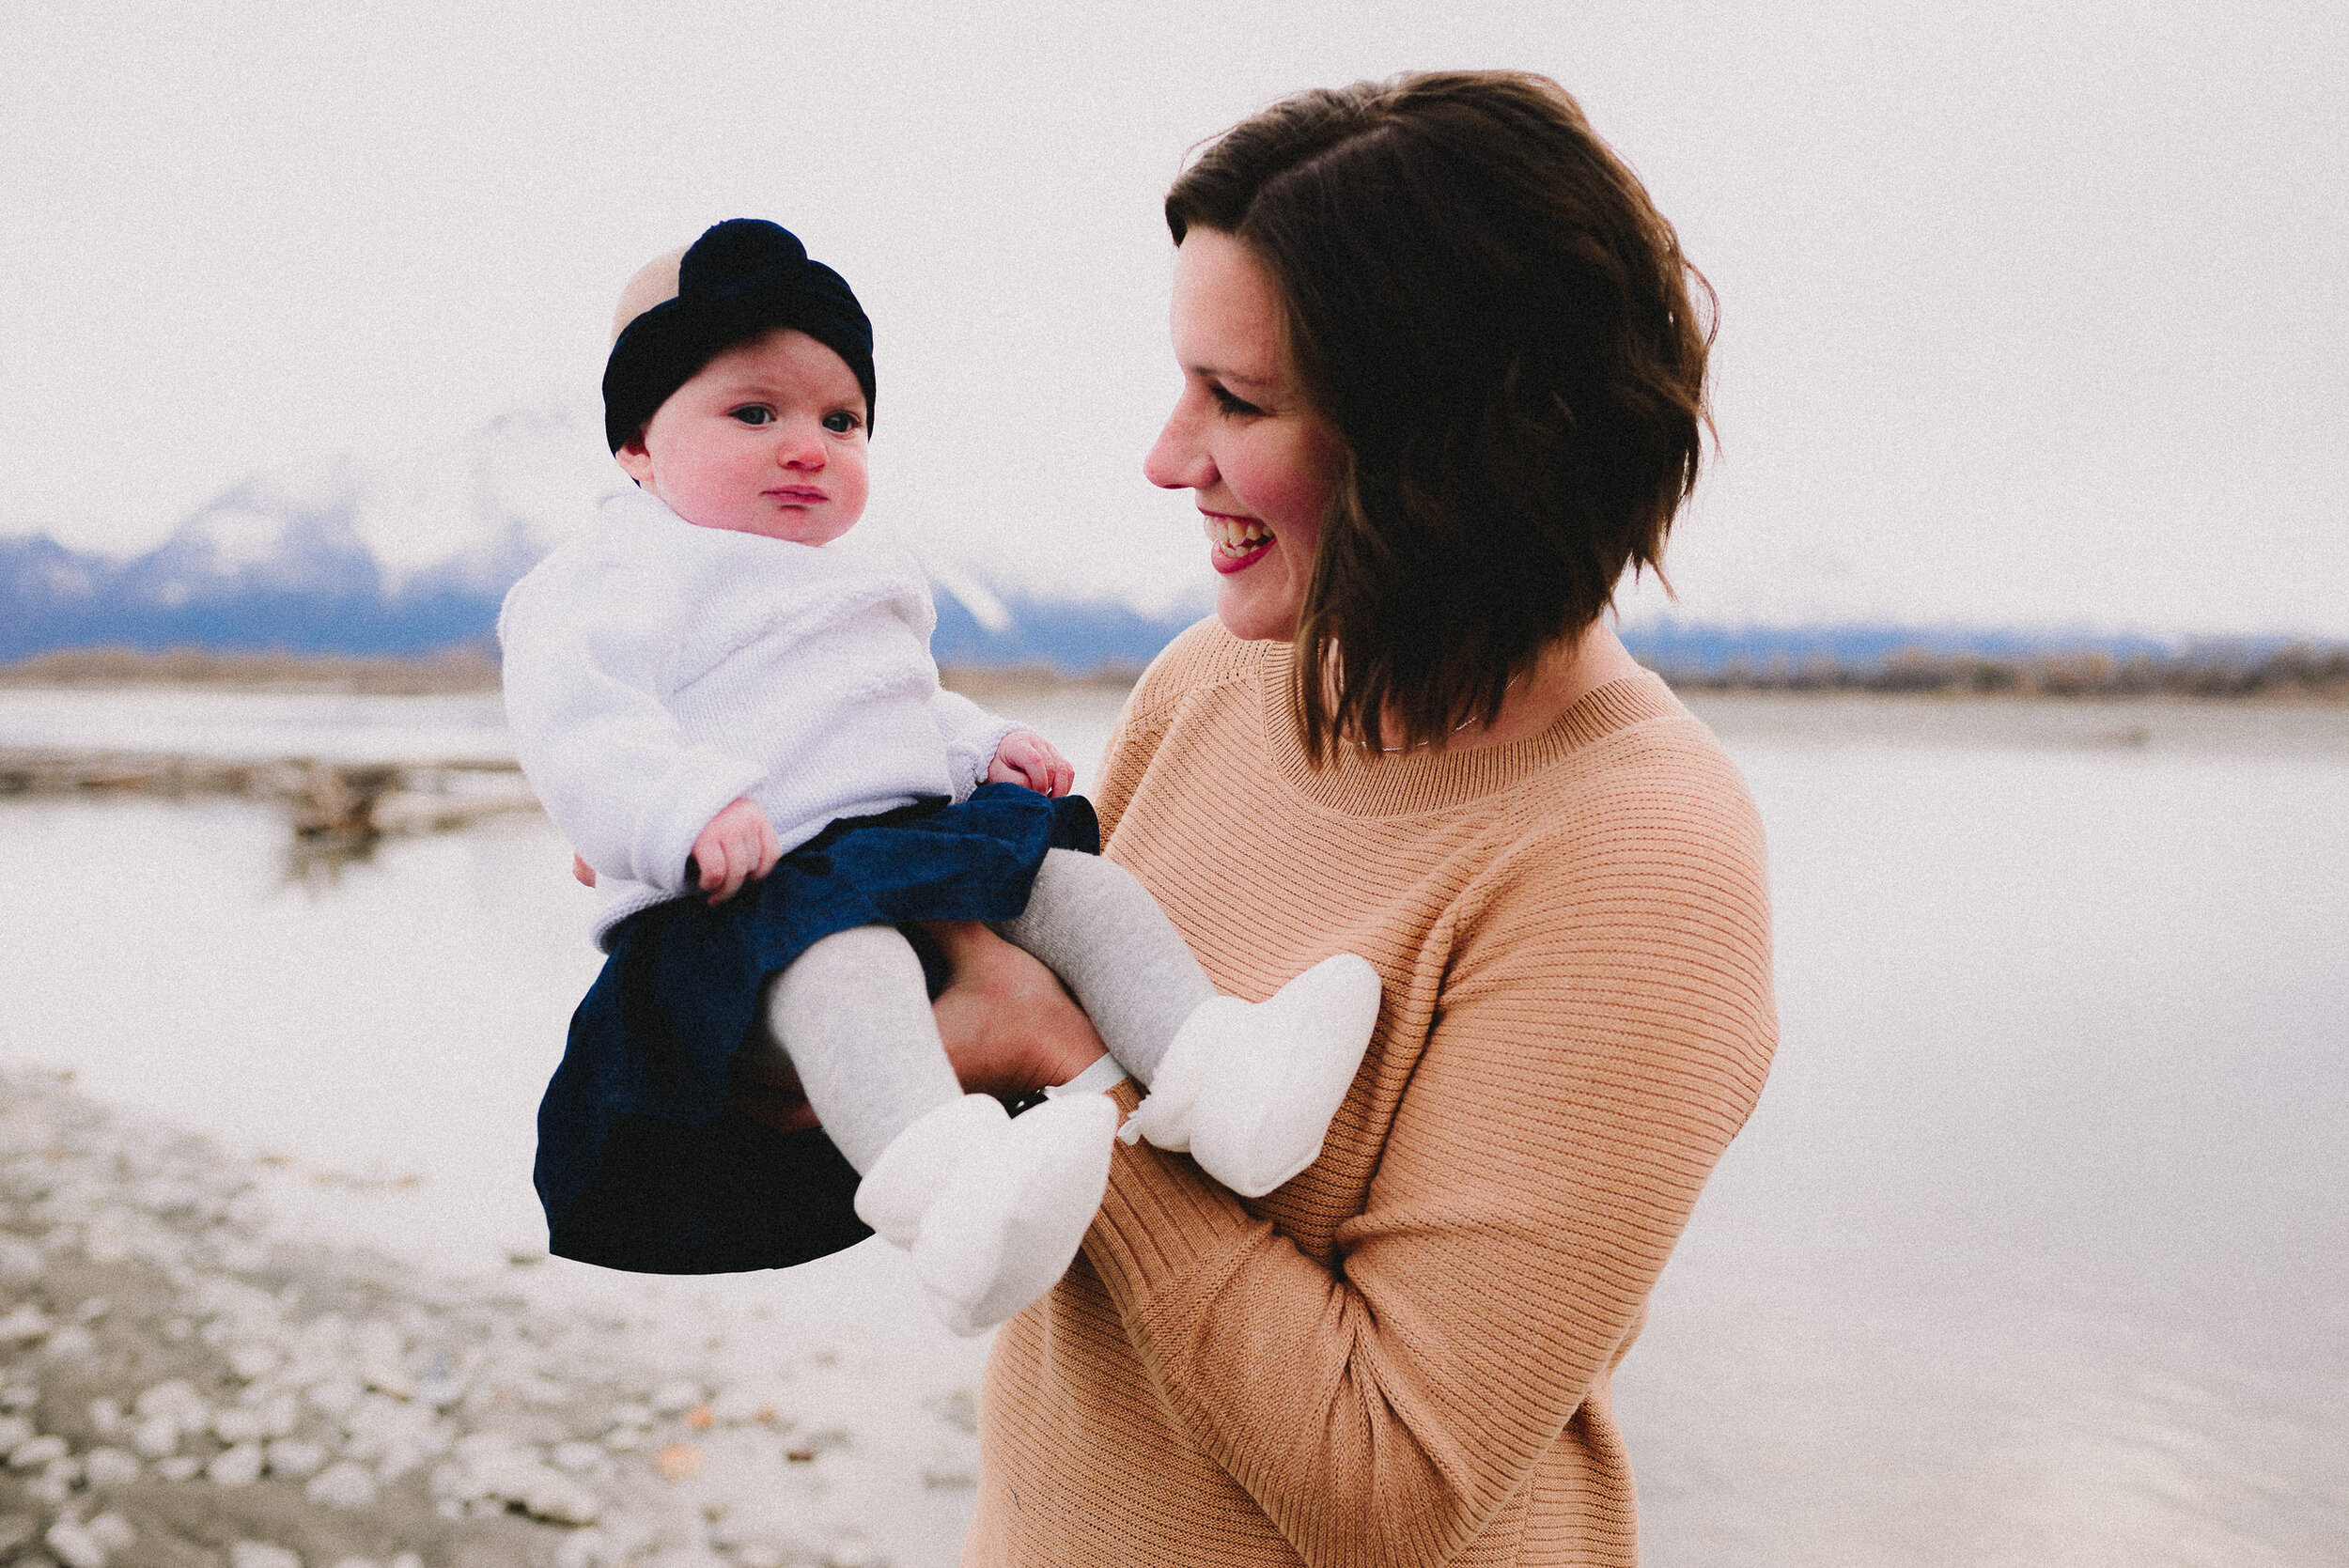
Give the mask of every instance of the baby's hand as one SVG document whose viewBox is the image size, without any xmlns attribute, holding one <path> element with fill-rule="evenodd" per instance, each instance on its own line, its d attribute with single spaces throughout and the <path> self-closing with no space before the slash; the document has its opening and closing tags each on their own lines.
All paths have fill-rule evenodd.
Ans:
<svg viewBox="0 0 2349 1568">
<path fill-rule="evenodd" d="M 780 841 L 762 808 L 745 797 L 729 803 L 704 828 L 692 846 L 688 875 L 698 872 L 698 885 L 715 906 L 733 896 L 746 881 L 763 878 L 780 859 Z"/>
<path fill-rule="evenodd" d="M 1050 797 L 1065 796 L 1073 788 L 1074 768 L 1050 743 L 1032 731 L 1014 729 L 1003 737 L 987 772 L 986 783 L 1016 783 Z"/>
</svg>

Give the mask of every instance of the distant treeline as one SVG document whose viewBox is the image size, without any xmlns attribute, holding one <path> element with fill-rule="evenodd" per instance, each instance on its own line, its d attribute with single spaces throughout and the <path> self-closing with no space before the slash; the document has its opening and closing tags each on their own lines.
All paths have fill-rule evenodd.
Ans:
<svg viewBox="0 0 2349 1568">
<path fill-rule="evenodd" d="M 2192 644 L 2173 652 L 2131 651 L 2123 653 L 2090 648 L 1989 653 L 1907 647 L 1861 662 L 1823 654 L 1754 660 L 1732 658 L 1711 667 L 1675 667 L 1672 661 L 1649 660 L 1673 685 L 1688 689 L 1793 691 L 1860 691 L 1880 692 L 2082 697 L 2177 696 L 2198 698 L 2286 698 L 2349 701 L 2349 644 L 2291 642 L 2275 645 Z"/>
<path fill-rule="evenodd" d="M 1714 653 L 1710 659 L 1627 635 L 1634 654 L 1680 689 L 1801 692 L 1857 691 L 2053 697 L 2170 697 L 2349 701 L 2349 643 L 2198 644 L 2172 650 L 2149 646 L 1978 649 L 1921 647 Z M 476 641 L 408 656 L 369 656 L 272 650 L 256 652 L 183 647 L 151 650 L 117 646 L 50 651 L 0 667 L 0 686 L 86 687 L 167 684 L 320 690 L 398 694 L 494 691 L 500 679 L 494 644 Z M 1058 684 L 1125 685 L 1141 674 L 1141 661 L 1112 655 L 1082 674 L 1043 658 L 995 660 L 967 653 L 945 660 L 946 684 L 978 697 Z"/>
<path fill-rule="evenodd" d="M 183 647 L 151 650 L 119 646 L 54 650 L 0 667 L 0 686 L 106 687 L 162 684 L 273 689 L 297 688 L 391 694 L 412 694 L 497 690 L 501 674 L 492 649 L 474 642 L 406 656 L 361 656 L 274 650 L 256 652 Z"/>
</svg>

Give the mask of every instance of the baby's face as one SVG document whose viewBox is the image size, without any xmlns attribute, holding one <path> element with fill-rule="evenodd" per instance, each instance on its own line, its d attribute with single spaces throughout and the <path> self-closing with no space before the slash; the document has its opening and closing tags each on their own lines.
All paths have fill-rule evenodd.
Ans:
<svg viewBox="0 0 2349 1568">
<path fill-rule="evenodd" d="M 661 404 L 638 439 L 616 454 L 624 469 L 690 524 L 817 545 L 840 537 L 859 520 L 867 496 L 866 403 L 857 377 L 835 351 L 803 333 L 785 328 L 719 354 Z"/>
</svg>

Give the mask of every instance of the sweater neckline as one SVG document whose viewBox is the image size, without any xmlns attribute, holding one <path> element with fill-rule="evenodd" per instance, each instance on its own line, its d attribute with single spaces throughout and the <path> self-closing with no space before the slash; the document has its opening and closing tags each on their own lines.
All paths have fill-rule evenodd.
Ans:
<svg viewBox="0 0 2349 1568">
<path fill-rule="evenodd" d="M 1587 691 L 1542 731 L 1496 746 L 1458 752 L 1432 749 L 1388 754 L 1341 743 L 1316 769 L 1307 757 L 1294 721 L 1290 679 L 1291 644 L 1263 644 L 1256 662 L 1260 717 L 1267 752 L 1284 783 L 1314 803 L 1339 814 L 1364 817 L 1404 815 L 1444 809 L 1503 790 L 1612 733 L 1641 722 L 1676 715 L 1683 710 L 1666 684 L 1651 671 L 1621 677 Z"/>
</svg>

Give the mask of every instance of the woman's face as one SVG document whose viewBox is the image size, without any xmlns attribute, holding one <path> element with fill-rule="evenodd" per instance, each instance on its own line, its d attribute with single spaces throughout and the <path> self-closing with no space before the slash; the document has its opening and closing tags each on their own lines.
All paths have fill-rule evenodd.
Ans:
<svg viewBox="0 0 2349 1568">
<path fill-rule="evenodd" d="M 1173 287 L 1172 337 L 1184 388 L 1144 465 L 1148 479 L 1163 489 L 1192 489 L 1207 538 L 1210 564 L 1219 574 L 1218 615 L 1234 636 L 1251 640 L 1292 638 L 1308 584 L 1322 517 L 1347 456 L 1339 431 L 1311 406 L 1284 350 L 1279 296 L 1269 272 L 1243 242 L 1219 231 L 1192 228 L 1177 250 Z"/>
</svg>

